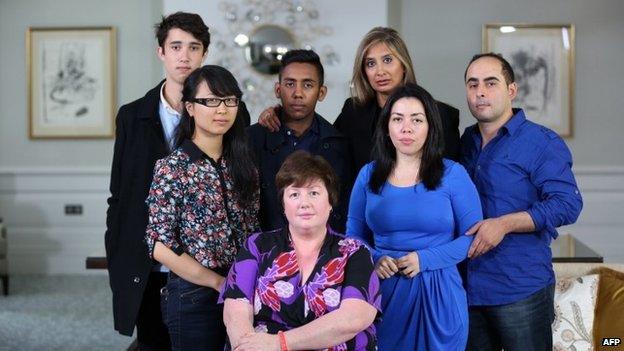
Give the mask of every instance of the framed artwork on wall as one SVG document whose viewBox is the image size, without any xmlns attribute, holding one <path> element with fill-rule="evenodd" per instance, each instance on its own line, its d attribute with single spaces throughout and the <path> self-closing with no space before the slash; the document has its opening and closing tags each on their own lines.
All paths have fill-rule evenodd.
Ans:
<svg viewBox="0 0 624 351">
<path fill-rule="evenodd" d="M 79 28 L 28 28 L 26 41 L 29 99 L 29 138 L 34 139 L 112 138 L 114 134 L 115 93 L 116 55 L 116 30 L 112 27 Z"/>
<path fill-rule="evenodd" d="M 492 52 L 500 54 L 510 63 L 514 70 L 516 82 L 518 86 L 518 93 L 513 105 L 524 109 L 528 119 L 552 129 L 564 137 L 571 137 L 573 133 L 574 95 L 574 78 L 575 74 L 574 59 L 574 26 L 570 24 L 547 24 L 543 25 L 525 24 L 502 24 L 487 24 L 483 26 L 483 52 Z"/>
</svg>

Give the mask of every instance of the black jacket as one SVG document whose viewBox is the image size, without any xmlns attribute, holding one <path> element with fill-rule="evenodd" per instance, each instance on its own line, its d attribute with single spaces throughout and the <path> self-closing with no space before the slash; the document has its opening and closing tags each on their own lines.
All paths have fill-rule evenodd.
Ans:
<svg viewBox="0 0 624 351">
<path fill-rule="evenodd" d="M 106 253 L 110 284 L 113 295 L 113 304 L 114 326 L 122 335 L 132 335 L 148 277 L 154 263 L 148 256 L 147 247 L 144 240 L 148 218 L 148 210 L 145 202 L 152 180 L 154 167 L 157 160 L 166 157 L 169 152 L 159 114 L 160 90 L 164 80 L 154 88 L 147 92 L 145 96 L 120 108 L 116 118 L 116 136 L 111 173 L 110 189 L 111 195 L 108 199 L 105 240 Z M 249 124 L 249 114 L 245 112 L 246 125 Z M 245 105 L 241 103 L 240 107 L 247 111 Z"/>
<path fill-rule="evenodd" d="M 371 161 L 371 153 L 374 141 L 373 136 L 381 109 L 375 100 L 365 105 L 359 105 L 355 104 L 352 98 L 348 98 L 345 102 L 341 112 L 334 123 L 334 127 L 349 139 L 349 144 L 353 158 L 355 172 L 358 173 L 362 166 Z M 442 102 L 437 101 L 437 106 L 439 110 L 443 125 L 445 149 L 445 157 L 457 161 L 459 160 L 459 110 Z"/>
<path fill-rule="evenodd" d="M 275 176 L 286 157 L 290 154 L 292 149 L 288 145 L 288 141 L 281 131 L 271 132 L 257 123 L 248 128 L 249 142 L 256 161 L 260 176 L 261 191 L 260 198 L 260 224 L 263 231 L 267 231 L 284 227 L 285 223 L 280 199 L 278 199 L 275 181 Z M 324 157 L 332 166 L 340 182 L 340 196 L 338 206 L 334 207 L 329 222 L 332 228 L 340 233 L 344 233 L 349 199 L 354 177 L 354 173 L 351 166 L 352 162 L 347 139 L 341 134 L 327 121 L 317 114 L 315 115 L 319 128 L 319 141 L 313 144 L 310 153 Z"/>
<path fill-rule="evenodd" d="M 144 240 L 148 212 L 145 202 L 151 183 L 155 162 L 169 153 L 159 115 L 159 107 L 161 83 L 147 93 L 144 97 L 121 107 L 116 117 L 116 136 L 111 174 L 109 205 L 107 213 L 105 243 L 110 283 L 113 295 L 114 328 L 124 335 L 132 335 L 143 294 L 153 263 L 149 258 Z"/>
</svg>

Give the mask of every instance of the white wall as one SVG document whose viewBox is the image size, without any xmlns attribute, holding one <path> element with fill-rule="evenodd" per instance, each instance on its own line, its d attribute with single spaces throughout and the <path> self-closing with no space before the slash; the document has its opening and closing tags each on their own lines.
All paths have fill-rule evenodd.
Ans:
<svg viewBox="0 0 624 351">
<path fill-rule="evenodd" d="M 155 56 L 156 43 L 153 32 L 153 26 L 161 12 L 160 3 L 148 0 L 134 1 L 113 0 L 104 2 L 95 0 L 62 0 L 54 1 L 20 0 L 20 1 L 0 1 L 0 41 L 3 47 L 0 51 L 0 107 L 0 168 L 31 167 L 99 167 L 108 168 L 112 157 L 113 140 L 28 140 L 27 91 L 27 66 L 25 40 L 28 27 L 110 26 L 117 27 L 117 106 L 140 97 L 155 84 L 154 67 L 161 68 Z"/>
<path fill-rule="evenodd" d="M 113 26 L 117 28 L 117 106 L 140 97 L 157 82 L 161 74 L 160 62 L 155 55 L 156 42 L 153 32 L 153 26 L 162 14 L 162 2 L 148 0 L 132 1 L 61 0 L 53 1 L 22 0 L 17 1 L 1 0 L 0 5 L 0 101 L 0 216 L 5 219 L 9 237 L 9 266 L 12 273 L 67 273 L 84 272 L 86 255 L 104 252 L 103 239 L 109 172 L 112 155 L 113 140 L 28 140 L 28 131 L 25 38 L 28 27 Z M 83 216 L 64 216 L 64 204 L 83 204 Z"/>
<path fill-rule="evenodd" d="M 414 62 L 417 78 L 434 96 L 461 109 L 462 127 L 475 123 L 466 106 L 463 76 L 466 65 L 472 56 L 481 51 L 481 27 L 486 23 L 573 23 L 576 28 L 576 76 L 574 130 L 574 137 L 566 140 L 573 152 L 575 164 L 579 166 L 624 166 L 624 138 L 620 137 L 624 129 L 624 119 L 618 107 L 623 95 L 620 87 L 624 74 L 624 66 L 621 62 L 624 52 L 624 1 L 618 0 L 547 0 L 504 1 L 493 0 L 458 1 L 454 0 L 420 1 L 403 0 L 390 3 L 401 8 L 401 32 L 407 43 Z"/>
<path fill-rule="evenodd" d="M 22 169 L 0 172 L 0 213 L 5 219 L 9 238 L 8 242 L 9 272 L 14 273 L 86 273 L 85 260 L 87 256 L 104 256 L 105 213 L 107 208 L 105 201 L 108 195 L 109 172 L 94 168 L 80 167 L 82 168 L 42 168 Z M 82 204 L 84 213 L 80 216 L 68 216 L 64 214 L 65 204 Z"/>
</svg>

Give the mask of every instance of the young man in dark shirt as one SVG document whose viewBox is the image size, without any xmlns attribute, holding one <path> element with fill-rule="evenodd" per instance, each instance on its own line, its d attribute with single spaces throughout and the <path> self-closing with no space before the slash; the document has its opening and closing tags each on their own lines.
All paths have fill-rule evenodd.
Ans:
<svg viewBox="0 0 624 351">
<path fill-rule="evenodd" d="M 324 99 L 328 89 L 324 85 L 324 71 L 318 55 L 310 50 L 291 50 L 284 55 L 279 73 L 279 79 L 274 88 L 276 97 L 280 99 L 282 107 L 279 116 L 281 124 L 279 130 L 272 132 L 258 124 L 254 124 L 248 130 L 251 146 L 256 158 L 261 184 L 260 215 L 260 225 L 264 231 L 283 227 L 285 223 L 275 185 L 275 176 L 285 158 L 296 150 L 305 150 L 315 155 L 321 155 L 330 163 L 339 177 L 341 190 L 339 203 L 333 210 L 329 223 L 334 230 L 344 233 L 347 208 L 353 177 L 350 153 L 346 139 L 328 122 L 315 111 L 316 104 Z"/>
</svg>

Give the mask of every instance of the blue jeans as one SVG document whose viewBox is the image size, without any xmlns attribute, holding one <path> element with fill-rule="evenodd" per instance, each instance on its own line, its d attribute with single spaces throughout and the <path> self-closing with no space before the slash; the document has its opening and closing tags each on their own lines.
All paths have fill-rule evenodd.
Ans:
<svg viewBox="0 0 624 351">
<path fill-rule="evenodd" d="M 217 304 L 219 292 L 211 288 L 201 286 L 188 282 L 170 272 L 169 281 L 161 293 L 161 308 L 164 322 L 169 331 L 172 350 L 193 350 L 223 350 L 226 338 L 226 331 L 223 322 L 223 304 Z"/>
<path fill-rule="evenodd" d="M 551 325 L 554 320 L 554 285 L 549 285 L 526 298 L 517 302 L 505 305 L 487 306 L 469 306 L 469 333 L 467 350 L 482 351 L 497 350 L 513 351 L 517 350 L 528 351 L 551 351 L 553 346 Z"/>
</svg>

